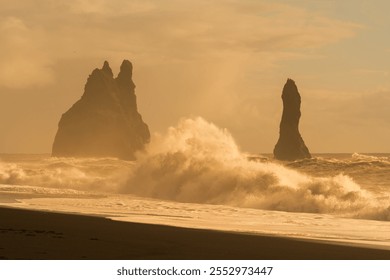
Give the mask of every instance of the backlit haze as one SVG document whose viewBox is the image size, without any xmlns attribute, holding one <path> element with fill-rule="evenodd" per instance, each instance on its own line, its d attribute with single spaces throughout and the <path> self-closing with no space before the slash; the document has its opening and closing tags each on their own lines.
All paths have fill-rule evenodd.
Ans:
<svg viewBox="0 0 390 280">
<path fill-rule="evenodd" d="M 105 60 L 109 61 L 116 76 L 122 59 L 129 59 L 133 64 L 139 111 L 153 133 L 163 132 L 170 126 L 176 125 L 182 117 L 200 116 L 230 131 L 242 150 L 255 153 L 271 153 L 277 141 L 282 108 L 281 91 L 288 77 L 294 79 L 302 96 L 300 131 L 311 153 L 330 152 L 390 152 L 390 39 L 388 35 L 390 2 L 385 0 L 367 1 L 300 0 L 296 1 L 228 0 L 211 1 L 153 0 L 128 0 L 10 1 L 0 0 L 0 153 L 50 153 L 60 116 L 82 95 L 87 78 L 94 68 L 101 68 Z"/>
</svg>

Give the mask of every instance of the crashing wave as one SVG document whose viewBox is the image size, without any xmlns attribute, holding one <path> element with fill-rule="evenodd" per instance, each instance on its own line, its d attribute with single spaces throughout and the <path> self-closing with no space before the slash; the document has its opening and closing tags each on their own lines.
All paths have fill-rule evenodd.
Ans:
<svg viewBox="0 0 390 280">
<path fill-rule="evenodd" d="M 319 178 L 310 176 L 288 168 L 278 163 L 255 161 L 251 160 L 240 151 L 233 138 L 226 130 L 220 129 L 201 118 L 182 120 L 177 127 L 169 129 L 166 135 L 159 136 L 157 140 L 152 142 L 146 153 L 139 157 L 135 166 L 123 191 L 143 196 L 186 202 L 221 204 L 270 210 L 300 212 L 341 214 L 351 216 L 365 217 L 365 213 L 369 213 L 371 219 L 373 211 L 381 212 L 380 217 L 388 218 L 385 214 L 389 212 L 386 206 L 376 201 L 370 193 L 364 190 L 348 176 L 341 174 L 336 176 Z"/>
<path fill-rule="evenodd" d="M 228 130 L 219 128 L 201 118 L 184 119 L 175 127 L 170 127 L 165 135 L 155 135 L 144 154 L 139 154 L 136 162 L 123 161 L 112 158 L 41 158 L 34 161 L 0 162 L 0 183 L 9 187 L 0 189 L 0 193 L 12 191 L 12 186 L 19 187 L 18 191 L 42 192 L 53 193 L 49 188 L 96 192 L 125 193 L 180 202 L 219 204 L 268 210 L 332 214 L 350 217 L 386 220 L 390 220 L 389 192 L 382 192 L 380 200 L 373 192 L 364 189 L 349 176 L 340 172 L 349 168 L 364 175 L 367 169 L 362 168 L 361 161 L 317 158 L 293 162 L 288 166 L 263 157 L 255 157 L 242 153 Z M 24 186 L 41 187 L 28 189 Z M 376 173 L 378 169 L 369 169 Z M 307 175 L 306 171 L 316 175 Z"/>
</svg>

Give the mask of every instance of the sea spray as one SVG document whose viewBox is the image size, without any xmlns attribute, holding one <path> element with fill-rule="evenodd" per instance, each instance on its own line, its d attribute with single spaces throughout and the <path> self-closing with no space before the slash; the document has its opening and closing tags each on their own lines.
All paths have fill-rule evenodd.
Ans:
<svg viewBox="0 0 390 280">
<path fill-rule="evenodd" d="M 171 127 L 165 135 L 156 136 L 148 148 L 146 153 L 139 155 L 137 163 L 132 170 L 127 183 L 123 191 L 138 195 L 182 202 L 221 204 L 270 210 L 297 212 L 341 214 L 347 216 L 365 217 L 366 213 L 373 219 L 373 213 L 380 212 L 380 218 L 388 219 L 386 214 L 389 210 L 374 199 L 370 193 L 364 190 L 348 176 L 341 174 L 331 177 L 317 178 L 295 171 L 277 163 L 252 161 L 243 153 L 239 149 L 233 138 L 228 131 L 221 129 L 199 117 L 194 119 L 182 119 L 177 127 Z"/>
<path fill-rule="evenodd" d="M 227 130 L 219 128 L 201 118 L 182 119 L 177 127 L 172 127 L 163 135 L 154 135 L 145 153 L 138 154 L 135 162 L 119 160 L 114 158 L 58 158 L 45 155 L 2 155 L 0 162 L 0 197 L 15 193 L 20 197 L 51 197 L 55 196 L 60 197 L 112 194 L 116 195 L 124 193 L 173 201 L 208 204 L 217 204 L 268 210 L 333 214 L 346 217 L 386 220 L 390 220 L 389 180 L 390 164 L 386 158 L 371 158 L 355 155 L 349 159 L 317 158 L 287 163 L 282 163 L 268 159 L 256 161 L 256 157 L 241 152 L 233 138 Z M 367 180 L 379 180 L 383 185 L 373 184 L 368 188 Z M 343 174 L 340 170 L 349 172 L 350 176 Z M 367 177 L 363 187 L 359 185 Z M 359 184 L 354 182 L 357 177 Z"/>
</svg>

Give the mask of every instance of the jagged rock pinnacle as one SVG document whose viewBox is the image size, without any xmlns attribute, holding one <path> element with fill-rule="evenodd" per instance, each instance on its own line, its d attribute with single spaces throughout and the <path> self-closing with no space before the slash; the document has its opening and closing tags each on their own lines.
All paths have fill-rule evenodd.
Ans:
<svg viewBox="0 0 390 280">
<path fill-rule="evenodd" d="M 107 61 L 105 61 L 102 69 L 95 69 L 89 77 L 85 86 L 85 90 L 83 96 L 66 112 L 62 116 L 59 123 L 57 133 L 54 140 L 52 151 L 52 156 L 107 157 L 116 157 L 124 159 L 134 159 L 136 151 L 143 149 L 145 144 L 149 142 L 150 136 L 148 127 L 143 121 L 141 116 L 138 112 L 136 102 L 135 87 L 131 77 L 132 71 L 132 66 L 130 62 L 126 60 L 122 64 L 120 73 L 117 79 L 113 78 L 112 71 Z"/>
<path fill-rule="evenodd" d="M 298 89 L 295 83 L 292 79 L 288 79 L 284 86 L 282 94 L 283 106 L 283 112 L 280 127 L 280 134 L 279 139 L 274 149 L 274 158 L 281 160 L 293 160 L 307 158 L 311 157 L 310 153 L 303 140 L 299 132 L 299 122 L 301 115 L 300 107 L 301 103 L 301 97 L 298 91 Z"/>
<path fill-rule="evenodd" d="M 110 67 L 108 62 L 106 61 L 105 60 L 103 66 L 101 70 L 105 73 L 109 75 L 111 77 L 113 77 L 113 73 L 111 68 Z"/>
<path fill-rule="evenodd" d="M 120 67 L 120 71 L 116 79 L 119 85 L 123 87 L 130 87 L 130 89 L 134 89 L 135 87 L 135 85 L 132 80 L 132 73 L 133 67 L 130 61 L 126 60 L 124 60 L 121 65 Z"/>
<path fill-rule="evenodd" d="M 124 60 L 121 65 L 120 67 L 120 71 L 117 78 L 118 79 L 126 78 L 127 79 L 132 78 L 132 71 L 133 67 L 130 61 L 126 60 Z"/>
</svg>

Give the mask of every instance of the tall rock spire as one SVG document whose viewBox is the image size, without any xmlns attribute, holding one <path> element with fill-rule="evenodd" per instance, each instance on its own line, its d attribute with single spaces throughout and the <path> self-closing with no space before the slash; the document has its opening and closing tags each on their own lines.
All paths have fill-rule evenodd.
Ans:
<svg viewBox="0 0 390 280">
<path fill-rule="evenodd" d="M 102 69 L 95 69 L 89 77 L 85 86 L 85 90 L 83 96 L 66 112 L 62 116 L 58 126 L 58 130 L 53 143 L 52 152 L 52 156 L 93 157 L 116 157 L 130 160 L 135 159 L 135 152 L 143 149 L 145 144 L 149 142 L 150 134 L 148 127 L 143 121 L 137 109 L 136 103 L 135 86 L 132 80 L 132 66 L 130 62 L 126 60 L 122 63 L 120 75 L 114 80 L 112 71 L 107 61 L 105 61 Z"/>
<path fill-rule="evenodd" d="M 111 68 L 110 67 L 108 62 L 106 61 L 105 60 L 102 68 L 102 71 L 111 77 L 113 77 L 113 73 Z"/>
<path fill-rule="evenodd" d="M 300 107 L 301 103 L 301 97 L 294 81 L 289 78 L 284 86 L 282 94 L 283 106 L 283 112 L 280 124 L 280 134 L 279 139 L 274 149 L 274 158 L 281 160 L 293 160 L 307 158 L 311 158 L 310 153 L 303 140 L 299 132 L 299 122 L 301 115 Z"/>
</svg>

